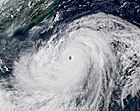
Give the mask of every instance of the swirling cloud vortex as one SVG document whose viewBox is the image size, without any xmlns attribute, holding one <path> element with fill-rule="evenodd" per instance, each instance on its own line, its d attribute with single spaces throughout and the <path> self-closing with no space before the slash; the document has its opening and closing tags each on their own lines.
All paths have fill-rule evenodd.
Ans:
<svg viewBox="0 0 140 111">
<path fill-rule="evenodd" d="M 59 27 L 59 31 L 52 36 L 48 42 L 44 45 L 37 51 L 31 54 L 30 53 L 26 53 L 21 56 L 18 62 L 15 62 L 13 75 L 15 75 L 14 83 L 17 88 L 21 94 L 18 98 L 23 102 L 19 103 L 19 99 L 16 100 L 17 106 L 13 103 L 13 109 L 22 109 L 22 111 L 28 110 L 41 111 L 94 111 L 98 111 L 102 107 L 104 107 L 104 110 L 108 110 L 109 104 L 113 90 L 115 89 L 115 83 L 118 82 L 121 77 L 125 76 L 125 73 L 120 74 L 119 70 L 123 70 L 127 67 L 127 58 L 132 55 L 136 52 L 139 56 L 138 50 L 139 46 L 135 40 L 139 41 L 140 30 L 136 27 L 123 20 L 113 16 L 100 13 L 99 14 L 91 15 L 83 17 L 72 22 Z M 122 88 L 122 100 L 129 94 L 135 95 L 135 93 L 140 89 L 138 84 L 140 79 L 138 79 L 137 83 L 132 82 L 132 83 L 126 81 L 124 84 L 124 88 Z M 114 41 L 119 41 L 126 44 L 130 48 L 126 48 L 125 45 L 120 45 L 120 50 L 113 46 Z M 138 73 L 131 75 L 130 77 L 133 81 Z M 44 103 L 44 105 L 36 107 L 35 102 L 38 102 L 40 104 Z M 118 68 L 118 64 L 123 65 L 123 68 Z M 135 86 L 135 91 L 131 89 L 134 89 L 128 84 L 131 84 L 131 86 Z M 32 102 L 31 106 L 26 105 L 30 102 Z M 31 94 L 30 98 L 27 94 Z M 118 60 L 123 61 L 118 63 Z M 38 97 L 41 100 L 37 100 Z"/>
</svg>

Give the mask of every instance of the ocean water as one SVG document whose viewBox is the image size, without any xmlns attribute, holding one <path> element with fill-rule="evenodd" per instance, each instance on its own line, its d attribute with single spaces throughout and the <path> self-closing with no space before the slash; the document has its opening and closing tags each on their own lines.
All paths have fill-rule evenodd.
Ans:
<svg viewBox="0 0 140 111">
<path fill-rule="evenodd" d="M 7 0 L 5 1 L 1 0 L 0 3 L 0 80 L 0 111 L 139 111 L 140 109 L 140 0 Z"/>
</svg>

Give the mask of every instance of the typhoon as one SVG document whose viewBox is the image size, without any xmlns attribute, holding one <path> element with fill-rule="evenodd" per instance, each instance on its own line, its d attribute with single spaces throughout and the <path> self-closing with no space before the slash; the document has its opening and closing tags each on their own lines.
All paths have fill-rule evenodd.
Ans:
<svg viewBox="0 0 140 111">
<path fill-rule="evenodd" d="M 124 101 L 128 95 L 134 96 L 138 96 L 140 89 L 140 29 L 137 27 L 117 17 L 103 13 L 93 14 L 84 16 L 73 21 L 69 23 L 59 24 L 55 29 L 49 40 L 43 42 L 41 46 L 36 51 L 35 48 L 37 47 L 32 48 L 30 52 L 22 52 L 17 60 L 14 61 L 14 68 L 13 72 L 14 77 L 11 77 L 10 82 L 14 88 L 11 90 L 6 90 L 3 88 L 1 88 L 0 93 L 0 105 L 1 111 L 110 111 L 111 104 L 114 97 L 113 92 L 119 88 L 121 92 L 117 101 L 120 106 L 124 109 Z M 33 29 L 31 29 L 30 34 L 34 33 Z M 3 81 L 3 83 L 7 81 Z"/>
</svg>

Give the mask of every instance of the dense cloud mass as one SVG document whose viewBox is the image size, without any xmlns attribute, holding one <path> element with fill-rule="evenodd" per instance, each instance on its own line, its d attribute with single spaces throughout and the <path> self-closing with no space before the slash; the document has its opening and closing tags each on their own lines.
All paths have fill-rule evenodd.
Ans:
<svg viewBox="0 0 140 111">
<path fill-rule="evenodd" d="M 140 52 L 140 29 L 137 27 L 119 18 L 112 15 L 108 15 L 104 13 L 98 13 L 96 14 L 86 15 L 73 21 L 74 22 L 62 24 L 55 28 L 53 33 L 48 41 L 43 42 L 42 46 L 37 49 L 39 50 L 33 50 L 37 47 L 33 47 L 30 52 L 21 52 L 19 59 L 14 61 L 14 69 L 12 73 L 14 77 L 10 78 L 10 83 L 14 86 L 14 90 L 8 90 L 8 91 L 3 88 L 0 91 L 0 105 L 1 111 L 94 111 L 98 111 L 100 110 L 109 111 L 113 103 L 113 99 L 116 99 L 117 102 L 123 109 L 125 106 L 124 100 L 130 95 L 133 97 L 138 96 L 138 92 L 140 89 L 140 70 L 139 66 L 140 58 L 139 60 Z M 118 90 L 118 87 L 121 92 L 118 99 L 114 97 L 114 91 Z M 36 27 L 30 30 L 30 35 L 34 35 Z M 6 81 L 1 81 L 6 84 Z"/>
</svg>

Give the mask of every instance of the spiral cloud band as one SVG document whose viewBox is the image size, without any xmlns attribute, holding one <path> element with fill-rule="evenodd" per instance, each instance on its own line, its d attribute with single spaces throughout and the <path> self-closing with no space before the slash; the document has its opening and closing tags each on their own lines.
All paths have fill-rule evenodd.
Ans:
<svg viewBox="0 0 140 111">
<path fill-rule="evenodd" d="M 30 53 L 26 53 L 21 56 L 18 62 L 15 61 L 13 75 L 16 77 L 12 80 L 16 90 L 7 92 L 3 90 L 0 93 L 0 98 L 4 93 L 3 99 L 1 102 L 0 106 L 8 111 L 27 111 L 93 111 L 97 111 L 103 108 L 103 110 L 108 111 L 112 95 L 113 90 L 117 88 L 117 83 L 122 84 L 122 92 L 120 101 L 123 106 L 123 100 L 130 94 L 135 97 L 140 89 L 140 70 L 138 66 L 131 67 L 133 63 L 133 59 L 138 61 L 140 46 L 140 30 L 136 27 L 121 19 L 111 15 L 107 15 L 103 13 L 98 13 L 98 14 L 86 16 L 73 21 L 72 23 L 66 24 L 59 27 L 57 33 L 53 34 L 49 41 L 44 45 L 36 52 Z M 136 70 L 130 74 L 130 70 Z"/>
</svg>

